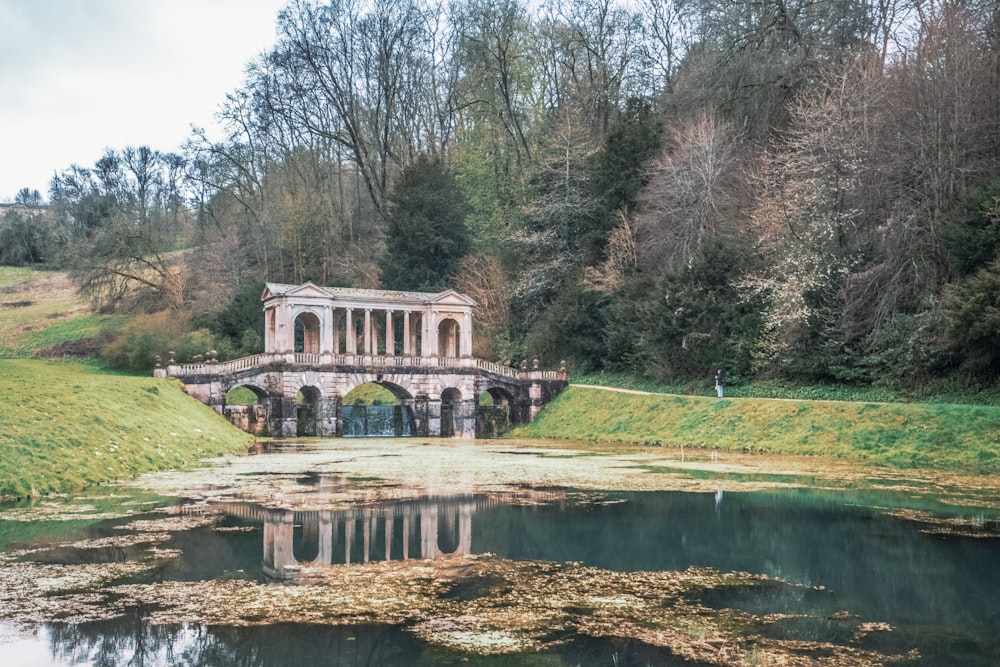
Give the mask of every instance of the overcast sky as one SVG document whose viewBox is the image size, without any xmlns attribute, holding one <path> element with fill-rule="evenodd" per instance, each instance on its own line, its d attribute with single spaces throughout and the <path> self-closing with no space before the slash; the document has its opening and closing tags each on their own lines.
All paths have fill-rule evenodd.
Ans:
<svg viewBox="0 0 1000 667">
<path fill-rule="evenodd" d="M 159 151 L 176 151 L 189 135 L 191 124 L 213 129 L 213 116 L 228 93 L 241 85 L 245 63 L 274 44 L 275 17 L 287 0 L 0 0 L 0 202 L 10 201 L 22 187 L 38 189 L 47 200 L 51 176 L 75 163 L 90 168 L 107 149 L 146 145 Z"/>
</svg>

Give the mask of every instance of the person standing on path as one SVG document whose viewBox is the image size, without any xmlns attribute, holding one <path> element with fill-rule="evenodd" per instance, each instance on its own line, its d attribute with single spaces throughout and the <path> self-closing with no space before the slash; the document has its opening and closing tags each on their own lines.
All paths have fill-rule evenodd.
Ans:
<svg viewBox="0 0 1000 667">
<path fill-rule="evenodd" d="M 721 398 L 723 397 L 724 389 L 724 374 L 722 370 L 718 368 L 715 378 L 715 385 L 718 397 Z"/>
</svg>

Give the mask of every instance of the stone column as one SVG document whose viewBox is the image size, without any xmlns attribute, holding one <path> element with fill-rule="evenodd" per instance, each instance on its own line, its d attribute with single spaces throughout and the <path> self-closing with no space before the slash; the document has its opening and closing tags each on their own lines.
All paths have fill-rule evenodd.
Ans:
<svg viewBox="0 0 1000 667">
<path fill-rule="evenodd" d="M 320 324 L 320 339 L 319 352 L 322 354 L 330 354 L 332 350 L 332 345 L 334 336 L 333 331 L 333 322 L 332 309 L 330 305 L 323 305 L 323 318 Z"/>
<path fill-rule="evenodd" d="M 406 310 L 403 315 L 403 356 L 410 356 L 414 353 L 411 344 L 410 317 L 410 311 Z"/>
<path fill-rule="evenodd" d="M 332 321 L 333 335 L 332 348 L 333 354 L 338 355 L 341 353 L 340 338 L 340 311 L 334 307 L 332 314 Z"/>
<path fill-rule="evenodd" d="M 466 312 L 464 315 L 460 333 L 461 337 L 460 342 L 460 357 L 472 357 L 472 318 L 471 313 Z"/>
<path fill-rule="evenodd" d="M 372 334 L 371 309 L 365 309 L 364 322 L 363 354 L 368 355 L 373 354 L 372 349 Z"/>
<path fill-rule="evenodd" d="M 331 516 L 329 512 L 325 512 L 319 516 L 318 537 L 318 547 L 317 556 L 315 562 L 320 565 L 330 565 L 332 561 L 333 526 Z"/>
<path fill-rule="evenodd" d="M 432 560 L 436 558 L 438 554 L 437 544 L 438 542 L 438 524 L 437 505 L 429 504 L 422 509 L 420 517 L 421 521 L 421 558 L 425 560 Z"/>
<path fill-rule="evenodd" d="M 355 519 L 353 512 L 349 510 L 348 514 L 345 518 L 345 556 L 344 563 L 348 565 L 351 563 L 351 553 L 353 538 Z"/>
<path fill-rule="evenodd" d="M 432 311 L 425 311 L 422 315 L 422 329 L 421 356 L 428 357 L 438 356 L 437 323 L 436 312 Z"/>
<path fill-rule="evenodd" d="M 403 512 L 402 521 L 403 548 L 402 559 L 404 561 L 409 560 L 410 525 L 410 519 L 409 508 L 404 508 Z"/>
<path fill-rule="evenodd" d="M 285 307 L 279 324 L 279 336 L 281 339 L 281 351 L 286 354 L 294 353 L 295 348 L 294 320 L 291 316 L 292 304 L 288 303 Z"/>
<path fill-rule="evenodd" d="M 265 308 L 265 331 L 264 352 L 271 353 L 277 350 L 276 334 L 277 330 L 276 315 L 276 311 L 274 307 Z"/>
<path fill-rule="evenodd" d="M 471 555 L 472 549 L 472 521 L 473 505 L 470 503 L 463 503 L 460 508 L 459 535 L 459 545 L 456 554 L 463 556 Z"/>
<path fill-rule="evenodd" d="M 265 517 L 264 524 L 264 541 L 263 570 L 269 576 L 280 579 L 287 579 L 294 576 L 296 562 L 292 553 L 293 547 L 294 515 L 289 511 L 280 511 Z"/>
<path fill-rule="evenodd" d="M 395 344 L 393 326 L 393 310 L 386 310 L 386 317 L 385 348 L 385 356 L 394 356 L 395 352 L 394 348 Z"/>
<path fill-rule="evenodd" d="M 353 321 L 353 309 L 347 308 L 345 311 L 346 323 L 345 335 L 346 351 L 346 355 L 357 355 L 357 341 L 356 330 Z"/>
</svg>

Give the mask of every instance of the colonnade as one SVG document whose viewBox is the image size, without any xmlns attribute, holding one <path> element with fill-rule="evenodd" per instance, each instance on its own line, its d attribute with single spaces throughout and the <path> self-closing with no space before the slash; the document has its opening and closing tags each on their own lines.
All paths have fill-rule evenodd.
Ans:
<svg viewBox="0 0 1000 667">
<path fill-rule="evenodd" d="M 309 554 L 315 547 L 315 555 L 307 561 L 301 560 L 294 555 L 296 515 L 291 511 L 266 511 L 263 523 L 263 570 L 269 577 L 288 580 L 299 574 L 299 565 L 327 565 L 371 562 L 377 556 L 386 561 L 418 559 L 431 560 L 443 557 L 460 556 L 471 554 L 472 515 L 475 510 L 475 500 L 467 501 L 429 502 L 392 509 L 369 507 L 340 511 L 311 512 L 299 518 L 302 526 L 302 550 Z M 455 539 L 454 550 L 443 552 L 440 542 L 442 532 Z"/>
<path fill-rule="evenodd" d="M 262 296 L 265 314 L 265 352 L 281 354 L 296 352 L 339 355 L 449 357 L 470 357 L 472 353 L 472 299 L 450 290 L 439 293 L 404 292 L 319 287 L 309 283 L 297 286 L 268 283 Z M 301 349 L 296 349 L 296 322 L 302 327 Z M 396 341 L 397 326 L 401 332 L 401 340 Z"/>
</svg>

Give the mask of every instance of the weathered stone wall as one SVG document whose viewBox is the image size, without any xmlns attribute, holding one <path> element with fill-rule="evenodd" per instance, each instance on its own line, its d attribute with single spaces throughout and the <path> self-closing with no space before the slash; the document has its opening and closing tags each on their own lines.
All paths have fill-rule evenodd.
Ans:
<svg viewBox="0 0 1000 667">
<path fill-rule="evenodd" d="M 267 433 L 267 408 L 263 405 L 227 405 L 224 410 L 224 414 L 230 422 L 242 430 L 249 433 L 257 435 L 262 435 Z"/>
<path fill-rule="evenodd" d="M 344 435 L 341 417 L 343 398 L 353 389 L 366 383 L 376 383 L 391 390 L 400 403 L 412 408 L 415 436 L 453 435 L 464 438 L 476 438 L 478 398 L 485 390 L 504 399 L 511 424 L 530 422 L 542 407 L 567 385 L 564 372 L 559 380 L 537 369 L 512 377 L 470 365 L 454 368 L 440 368 L 432 366 L 380 366 L 375 368 L 358 365 L 314 366 L 272 360 L 262 365 L 241 367 L 232 372 L 223 364 L 204 364 L 196 367 L 196 372 L 184 374 L 182 366 L 168 365 L 165 374 L 180 378 L 189 394 L 228 416 L 233 423 L 250 432 L 280 437 L 296 437 L 299 433 L 327 437 Z M 250 386 L 262 399 L 252 416 L 225 406 L 226 393 L 237 386 Z M 301 392 L 310 403 L 304 408 L 297 403 L 296 396 Z M 310 421 L 299 425 L 300 414 Z"/>
</svg>

